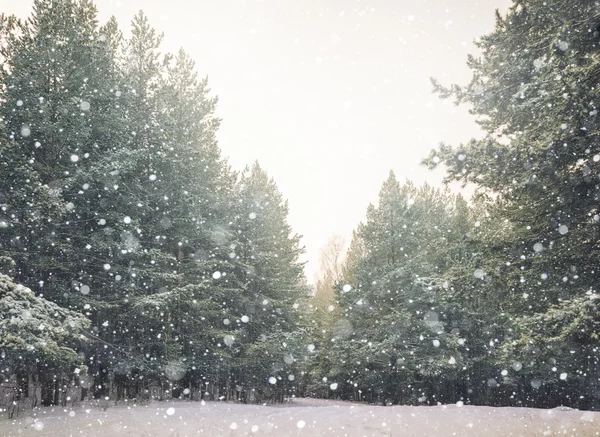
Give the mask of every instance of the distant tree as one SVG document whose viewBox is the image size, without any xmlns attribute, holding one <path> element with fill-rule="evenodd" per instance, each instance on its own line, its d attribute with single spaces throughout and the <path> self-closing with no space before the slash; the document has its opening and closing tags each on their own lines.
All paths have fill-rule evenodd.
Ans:
<svg viewBox="0 0 600 437">
<path fill-rule="evenodd" d="M 344 253 L 346 244 L 343 237 L 338 234 L 334 234 L 321 249 L 320 253 L 319 268 L 315 278 L 316 279 L 315 292 L 313 301 L 320 311 L 328 311 L 328 307 L 334 303 L 335 299 L 335 287 L 342 278 L 342 270 L 344 263 Z"/>
<path fill-rule="evenodd" d="M 366 222 L 360 224 L 354 235 L 352 248 L 343 271 L 349 273 L 349 278 L 342 278 L 336 287 L 337 299 L 333 318 L 323 337 L 319 339 L 315 353 L 318 361 L 310 369 L 314 379 L 313 390 L 317 393 L 381 402 L 431 402 L 456 395 L 448 392 L 455 388 L 464 350 L 457 318 L 449 303 L 442 298 L 445 284 L 443 278 L 454 232 L 460 232 L 453 225 L 454 215 L 467 204 L 446 192 L 426 186 L 418 188 L 409 182 L 401 185 L 391 172 L 381 189 L 378 205 L 369 205 Z M 455 220 L 456 224 L 464 227 L 465 223 Z"/>
<path fill-rule="evenodd" d="M 303 264 L 298 260 L 304 249 L 300 245 L 300 236 L 294 233 L 287 221 L 288 206 L 274 182 L 256 162 L 242 173 L 238 185 L 236 197 L 240 200 L 234 209 L 235 213 L 233 224 L 235 238 L 231 244 L 231 256 L 237 266 L 233 273 L 242 287 L 238 301 L 231 304 L 237 313 L 235 324 L 230 325 L 239 345 L 240 370 L 243 383 L 250 390 L 263 384 L 271 378 L 276 378 L 276 383 L 271 379 L 270 384 L 274 393 L 282 393 L 295 387 L 293 374 L 297 368 L 296 361 L 300 359 L 305 350 L 303 346 L 304 328 L 300 321 L 303 301 L 308 297 L 308 290 L 303 280 Z M 269 395 L 269 388 L 265 394 Z"/>
</svg>

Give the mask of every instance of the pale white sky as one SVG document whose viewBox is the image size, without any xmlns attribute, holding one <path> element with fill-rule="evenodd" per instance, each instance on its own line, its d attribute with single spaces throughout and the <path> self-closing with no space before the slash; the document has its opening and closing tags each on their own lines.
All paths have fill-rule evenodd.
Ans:
<svg viewBox="0 0 600 437">
<path fill-rule="evenodd" d="M 433 76 L 445 83 L 465 83 L 471 78 L 465 63 L 467 54 L 474 52 L 473 39 L 493 29 L 495 8 L 506 11 L 510 0 L 100 0 L 96 0 L 101 24 L 114 14 L 125 32 L 134 13 L 143 8 L 155 29 L 165 32 L 163 51 L 174 51 L 182 47 L 195 59 L 201 76 L 208 75 L 210 87 L 219 98 L 218 115 L 224 119 L 218 136 L 222 152 L 238 170 L 257 159 L 274 178 L 290 206 L 289 220 L 295 231 L 303 235 L 307 251 L 307 275 L 310 281 L 315 273 L 320 248 L 334 232 L 349 237 L 352 231 L 363 218 L 368 204 L 375 201 L 381 184 L 390 169 L 416 182 L 441 183 L 441 172 L 431 173 L 418 164 L 440 141 L 455 144 L 480 134 L 467 109 L 437 99 L 431 92 L 429 77 Z M 0 0 L 0 11 L 26 17 L 30 12 L 33 0 Z"/>
</svg>

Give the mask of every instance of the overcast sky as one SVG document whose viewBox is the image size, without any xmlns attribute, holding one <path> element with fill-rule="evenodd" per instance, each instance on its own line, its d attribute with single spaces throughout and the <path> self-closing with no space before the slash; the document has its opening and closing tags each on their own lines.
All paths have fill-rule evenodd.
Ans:
<svg viewBox="0 0 600 437">
<path fill-rule="evenodd" d="M 289 220 L 296 232 L 304 236 L 309 281 L 315 273 L 320 248 L 334 232 L 350 238 L 352 231 L 364 217 L 368 204 L 376 201 L 380 186 L 390 169 L 418 183 L 440 184 L 442 174 L 430 172 L 418 164 L 440 141 L 456 144 L 481 134 L 466 108 L 459 108 L 432 95 L 429 78 L 434 76 L 443 83 L 466 83 L 470 76 L 465 64 L 467 54 L 475 51 L 472 41 L 493 29 L 495 8 L 505 12 L 510 0 L 263 0 L 96 0 L 101 24 L 114 14 L 126 34 L 133 15 L 143 8 L 154 27 L 165 34 L 164 51 L 174 51 L 182 47 L 195 59 L 201 76 L 207 75 L 214 94 L 219 96 L 218 115 L 224 119 L 218 137 L 222 151 L 236 170 L 256 160 L 273 176 L 290 206 Z M 24 17 L 29 15 L 34 0 L 0 0 L 0 11 Z"/>
</svg>

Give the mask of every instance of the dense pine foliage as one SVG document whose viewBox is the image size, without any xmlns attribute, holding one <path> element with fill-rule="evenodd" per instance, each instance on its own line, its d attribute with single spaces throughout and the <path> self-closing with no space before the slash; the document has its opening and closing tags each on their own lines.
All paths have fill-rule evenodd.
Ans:
<svg viewBox="0 0 600 437">
<path fill-rule="evenodd" d="M 516 0 L 506 17 L 497 16 L 496 29 L 476 42 L 481 55 L 467 60 L 474 77 L 469 85 L 445 87 L 433 81 L 439 95 L 469 105 L 486 135 L 453 148 L 443 144 L 423 161 L 430 169 L 443 164 L 447 170 L 447 182 L 459 181 L 476 188 L 472 203 L 431 189 L 398 184 L 393 175 L 383 184 L 378 205 L 369 207 L 366 222 L 358 227 L 344 270 L 349 273 L 338 282 L 335 317 L 311 372 L 337 382 L 341 397 L 403 403 L 469 402 L 478 404 L 548 406 L 564 405 L 596 409 L 600 406 L 599 317 L 597 293 L 599 241 L 600 151 L 598 144 L 598 51 L 600 47 L 600 7 L 597 2 Z M 313 390 L 322 394 L 326 382 Z"/>
<path fill-rule="evenodd" d="M 300 241 L 287 222 L 288 206 L 275 183 L 257 163 L 237 174 L 222 157 L 216 139 L 219 121 L 206 79 L 198 79 L 193 61 L 184 53 L 160 54 L 161 39 L 141 12 L 132 19 L 130 39 L 124 38 L 114 19 L 99 26 L 94 5 L 88 0 L 37 0 L 29 20 L 0 16 L 0 366 L 3 380 L 16 382 L 19 397 L 37 396 L 44 404 L 63 403 L 74 387 L 82 389 L 77 396 L 112 399 L 160 397 L 208 398 L 252 402 L 280 401 L 291 394 L 401 404 L 461 403 L 596 408 L 600 407 L 599 312 L 596 285 L 600 272 L 600 199 L 597 92 L 599 74 L 600 6 L 592 2 L 517 0 L 506 17 L 498 16 L 495 31 L 476 42 L 481 56 L 468 58 L 474 79 L 466 86 L 434 86 L 440 96 L 470 106 L 486 136 L 454 147 L 442 145 L 424 160 L 426 167 L 446 166 L 448 181 L 473 185 L 476 193 L 470 201 L 443 189 L 398 180 L 391 171 L 375 205 L 370 205 L 344 256 L 342 240 L 335 238 L 323 252 L 322 272 L 312 294 L 304 279 Z"/>
<path fill-rule="evenodd" d="M 216 99 L 210 95 L 206 80 L 199 80 L 193 63 L 184 53 L 162 55 L 159 51 L 160 39 L 142 12 L 132 19 L 131 38 L 125 41 L 114 20 L 101 27 L 97 24 L 95 7 L 89 1 L 39 0 L 26 23 L 3 15 L 0 29 L 2 37 L 0 182 L 2 270 L 16 282 L 32 289 L 45 306 L 56 304 L 87 319 L 77 323 L 86 342 L 72 343 L 80 357 L 67 373 L 24 367 L 13 359 L 17 345 L 2 343 L 4 373 L 18 373 L 25 388 L 28 375 L 43 383 L 42 397 L 45 403 L 60 402 L 60 386 L 81 384 L 73 366 L 84 364 L 87 369 L 86 387 L 94 397 L 144 397 L 150 384 L 159 384 L 167 397 L 170 389 L 196 397 L 202 392 L 214 398 L 273 399 L 283 396 L 296 359 L 281 360 L 283 356 L 297 356 L 301 302 L 308 296 L 298 258 L 302 248 L 286 221 L 287 207 L 275 185 L 257 164 L 241 174 L 231 172 L 214 139 L 220 121 L 214 115 Z M 54 360 L 56 346 L 40 339 L 23 359 L 34 353 L 41 362 Z M 46 324 L 44 312 L 31 311 L 33 317 Z M 285 383 L 269 384 L 269 378 L 285 378 Z M 3 298 L 3 302 L 17 312 L 18 307 Z M 2 320 L 11 320 L 11 313 L 2 313 Z"/>
</svg>

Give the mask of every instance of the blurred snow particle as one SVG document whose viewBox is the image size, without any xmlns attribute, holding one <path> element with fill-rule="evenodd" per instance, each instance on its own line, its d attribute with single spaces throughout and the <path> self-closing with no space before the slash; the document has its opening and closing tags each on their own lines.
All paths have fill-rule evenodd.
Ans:
<svg viewBox="0 0 600 437">
<path fill-rule="evenodd" d="M 483 278 L 485 274 L 483 270 L 481 269 L 475 269 L 474 274 L 475 278 L 480 279 L 482 279 Z"/>
<path fill-rule="evenodd" d="M 249 214 L 249 218 L 253 220 L 256 219 L 257 215 L 256 213 L 252 212 L 250 213 Z"/>
<path fill-rule="evenodd" d="M 336 390 L 338 388 L 338 384 L 336 383 L 331 383 L 330 385 L 330 389 L 332 390 Z"/>
<path fill-rule="evenodd" d="M 308 352 L 311 353 L 315 350 L 315 345 L 313 344 L 309 344 L 307 347 Z"/>
<path fill-rule="evenodd" d="M 84 374 L 79 377 L 79 382 L 82 388 L 90 388 L 93 384 L 94 383 L 93 379 L 90 375 Z"/>
<path fill-rule="evenodd" d="M 236 422 L 232 422 L 230 426 L 231 431 L 232 430 L 236 430 L 238 426 L 237 426 Z"/>
<path fill-rule="evenodd" d="M 90 108 L 90 103 L 87 101 L 82 101 L 80 104 L 80 109 L 83 111 L 88 111 Z"/>
<path fill-rule="evenodd" d="M 71 162 L 76 163 L 74 162 L 78 162 L 79 158 L 78 155 L 74 154 L 73 153 L 70 157 Z"/>
<path fill-rule="evenodd" d="M 164 229 L 166 229 L 170 228 L 172 224 L 171 220 L 167 217 L 162 217 L 159 222 L 160 226 Z"/>
<path fill-rule="evenodd" d="M 425 313 L 424 318 L 424 322 L 434 334 L 436 334 L 440 331 L 444 329 L 442 324 L 439 320 L 439 316 L 437 312 L 431 311 L 429 311 Z"/>
<path fill-rule="evenodd" d="M 540 242 L 538 242 L 534 244 L 533 248 L 535 252 L 539 253 L 543 251 L 544 249 L 544 247 L 542 243 Z"/>
<path fill-rule="evenodd" d="M 569 46 L 567 42 L 565 41 L 559 41 L 557 45 L 557 46 L 561 51 L 565 51 L 567 50 Z"/>
<path fill-rule="evenodd" d="M 33 424 L 33 428 L 37 431 L 42 431 L 44 429 L 44 425 L 43 422 L 39 421 L 38 421 Z"/>
<path fill-rule="evenodd" d="M 82 285 L 79 290 L 81 294 L 88 295 L 90 291 L 90 287 L 87 285 Z"/>
<path fill-rule="evenodd" d="M 294 357 L 290 354 L 286 354 L 283 356 L 283 360 L 286 364 L 290 365 L 293 364 L 294 360 Z"/>
<path fill-rule="evenodd" d="M 567 378 L 567 373 L 561 373 L 559 377 L 560 377 L 561 380 L 566 380 Z"/>
<path fill-rule="evenodd" d="M 151 181 L 155 181 L 157 178 L 158 177 L 154 174 L 150 174 L 152 175 L 149 175 L 149 180 Z"/>
<path fill-rule="evenodd" d="M 454 365 L 456 364 L 456 360 L 452 355 L 448 361 L 448 362 L 450 365 Z"/>
<path fill-rule="evenodd" d="M 220 271 L 215 271 L 212 276 L 213 276 L 214 279 L 220 279 L 222 275 Z"/>
<path fill-rule="evenodd" d="M 182 379 L 186 375 L 187 371 L 186 366 L 183 362 L 179 361 L 169 362 L 165 368 L 165 373 L 168 379 L 172 381 L 178 381 Z"/>
<path fill-rule="evenodd" d="M 349 284 L 345 284 L 344 286 L 343 284 L 342 291 L 344 292 L 348 292 L 352 290 L 352 286 Z"/>
<path fill-rule="evenodd" d="M 513 362 L 512 367 L 515 371 L 520 371 L 522 368 L 522 363 L 518 362 Z"/>
<path fill-rule="evenodd" d="M 300 419 L 297 423 L 297 427 L 300 429 L 304 428 L 305 426 L 305 421 L 301 420 Z"/>
<path fill-rule="evenodd" d="M 224 342 L 227 346 L 231 346 L 234 342 L 235 339 L 234 338 L 232 335 L 226 335 L 224 338 Z"/>
<path fill-rule="evenodd" d="M 560 225 L 558 228 L 558 232 L 562 235 L 564 235 L 568 233 L 568 227 L 565 225 Z"/>
<path fill-rule="evenodd" d="M 175 411 L 176 410 L 172 407 L 171 407 L 166 410 L 166 414 L 170 416 L 174 415 Z"/>
<path fill-rule="evenodd" d="M 107 263 L 103 265 L 104 270 L 108 271 L 109 269 L 110 271 L 111 265 L 108 263 Z"/>
<path fill-rule="evenodd" d="M 338 45 L 342 40 L 342 38 L 338 35 L 334 33 L 330 36 L 329 40 L 332 45 Z"/>
<path fill-rule="evenodd" d="M 125 224 L 130 224 L 131 222 L 131 217 L 129 216 L 125 216 L 123 220 Z"/>
<path fill-rule="evenodd" d="M 241 321 L 244 323 L 248 323 L 250 319 L 249 320 L 249 316 L 245 315 L 244 314 L 241 318 Z"/>
<path fill-rule="evenodd" d="M 440 341 L 438 339 L 434 339 L 432 342 L 433 346 L 437 348 L 438 347 L 440 346 Z"/>
<path fill-rule="evenodd" d="M 21 136 L 24 137 L 28 137 L 31 135 L 31 131 L 29 126 L 25 125 L 23 125 L 21 129 Z"/>
<path fill-rule="evenodd" d="M 273 385 L 277 383 L 277 379 L 273 376 L 272 376 L 268 378 L 268 382 Z"/>
</svg>

